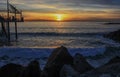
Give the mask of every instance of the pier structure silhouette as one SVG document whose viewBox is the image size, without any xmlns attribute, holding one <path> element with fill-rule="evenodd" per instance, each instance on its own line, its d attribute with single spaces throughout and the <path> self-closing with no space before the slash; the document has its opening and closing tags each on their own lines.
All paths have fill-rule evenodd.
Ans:
<svg viewBox="0 0 120 77">
<path fill-rule="evenodd" d="M 1 40 L 4 40 L 9 43 L 11 42 L 11 33 L 10 30 L 11 32 L 10 27 L 10 23 L 14 23 L 15 28 L 14 26 L 15 34 L 15 39 L 17 42 L 18 38 L 17 23 L 20 22 L 24 22 L 24 18 L 22 12 L 23 11 L 16 8 L 16 7 L 9 2 L 9 0 L 6 1 L 7 4 L 4 6 L 8 9 L 0 9 L 0 26 L 1 24 L 0 30 L 1 28 L 0 35 L 0 41 L 1 39 L 4 35 L 4 39 Z"/>
</svg>

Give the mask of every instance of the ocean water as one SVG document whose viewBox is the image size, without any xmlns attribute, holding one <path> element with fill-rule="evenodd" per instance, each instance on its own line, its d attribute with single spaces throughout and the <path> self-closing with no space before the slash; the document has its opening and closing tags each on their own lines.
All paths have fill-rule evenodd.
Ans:
<svg viewBox="0 0 120 77">
<path fill-rule="evenodd" d="M 12 22 L 10 27 L 11 29 L 11 34 L 12 46 L 8 46 L 0 47 L 0 67 L 4 65 L 9 63 L 13 63 L 20 64 L 24 66 L 27 66 L 30 61 L 36 60 L 40 62 L 40 67 L 43 69 L 47 61 L 49 56 L 55 48 L 60 46 L 62 45 L 68 48 L 69 53 L 73 56 L 77 53 L 79 53 L 86 57 L 87 61 L 94 67 L 98 67 L 108 62 L 111 58 L 116 56 L 120 56 L 120 44 L 115 42 L 115 41 L 103 37 L 103 34 L 109 33 L 109 32 L 118 30 L 119 28 L 120 30 L 120 25 L 105 25 L 104 22 L 26 22 L 22 23 L 20 21 L 18 24 L 18 42 L 15 42 L 14 39 L 15 36 L 14 31 L 14 27 Z"/>
<path fill-rule="evenodd" d="M 105 25 L 104 22 L 25 22 L 21 23 L 22 22 L 18 23 L 18 42 L 12 42 L 13 46 L 16 47 L 33 48 L 55 48 L 62 45 L 67 47 L 68 48 L 98 48 L 100 47 L 113 46 L 118 44 L 113 41 L 102 37 L 103 34 L 120 29 L 120 25 Z M 12 22 L 11 27 L 11 34 L 12 34 L 11 38 L 14 39 L 14 27 Z"/>
</svg>

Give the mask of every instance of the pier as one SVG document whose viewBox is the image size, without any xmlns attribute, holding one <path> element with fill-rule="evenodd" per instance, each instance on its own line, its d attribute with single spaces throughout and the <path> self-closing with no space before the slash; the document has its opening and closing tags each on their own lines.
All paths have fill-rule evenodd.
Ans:
<svg viewBox="0 0 120 77">
<path fill-rule="evenodd" d="M 14 26 L 15 32 L 15 39 L 17 42 L 18 38 L 17 23 L 18 22 L 24 22 L 24 18 L 22 14 L 22 10 L 17 9 L 16 7 L 9 2 L 9 0 L 5 1 L 7 2 L 6 8 L 8 9 L 0 9 L 0 27 L 1 25 L 0 30 L 1 28 L 0 35 L 0 42 L 3 41 L 10 43 L 11 41 L 11 36 L 10 27 L 10 23 L 14 23 L 15 28 Z M 1 39 L 2 38 L 4 39 Z"/>
</svg>

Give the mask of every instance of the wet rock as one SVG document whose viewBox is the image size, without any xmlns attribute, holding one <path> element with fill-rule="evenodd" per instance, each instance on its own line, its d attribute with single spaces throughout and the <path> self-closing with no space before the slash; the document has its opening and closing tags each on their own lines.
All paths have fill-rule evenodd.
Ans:
<svg viewBox="0 0 120 77">
<path fill-rule="evenodd" d="M 79 77 L 79 73 L 74 70 L 70 65 L 64 65 L 60 72 L 60 77 Z"/>
<path fill-rule="evenodd" d="M 98 77 L 111 77 L 111 75 L 109 74 L 103 74 Z"/>
<path fill-rule="evenodd" d="M 39 66 L 39 62 L 37 61 L 33 61 L 29 63 L 28 66 L 27 68 L 26 66 L 26 71 L 25 69 L 23 77 L 40 77 L 41 71 L 40 67 Z"/>
<path fill-rule="evenodd" d="M 109 65 L 115 63 L 120 63 L 120 57 L 118 56 L 115 57 L 109 61 L 106 65 Z"/>
<path fill-rule="evenodd" d="M 120 42 L 120 30 L 112 32 L 111 32 L 107 34 L 106 34 L 103 36 L 109 38 L 118 42 Z"/>
<path fill-rule="evenodd" d="M 74 69 L 77 71 L 81 74 L 91 70 L 94 69 L 87 61 L 85 58 L 85 56 L 84 58 L 81 54 L 77 53 L 74 57 Z"/>
<path fill-rule="evenodd" d="M 69 53 L 67 49 L 68 48 L 66 48 L 62 46 L 60 47 L 55 49 L 52 53 L 48 59 L 47 64 L 46 64 L 41 76 L 42 77 L 59 77 L 59 73 L 61 69 L 63 66 L 64 65 L 66 64 L 71 65 L 73 64 L 73 58 Z"/>
<path fill-rule="evenodd" d="M 23 66 L 16 64 L 11 64 L 13 63 L 9 64 L 8 64 L 0 68 L 0 77 L 22 77 L 23 72 L 24 68 Z"/>
<path fill-rule="evenodd" d="M 114 63 L 109 65 L 105 65 L 98 68 L 97 68 L 81 75 L 80 77 L 102 77 L 101 75 L 104 75 L 105 74 L 106 77 L 106 73 L 108 77 L 110 76 L 110 77 L 116 77 L 119 76 L 120 73 L 120 63 Z M 110 75 L 108 76 L 108 75 Z M 104 76 L 103 77 L 104 77 Z"/>
<path fill-rule="evenodd" d="M 120 72 L 119 74 L 115 77 L 120 77 Z"/>
</svg>

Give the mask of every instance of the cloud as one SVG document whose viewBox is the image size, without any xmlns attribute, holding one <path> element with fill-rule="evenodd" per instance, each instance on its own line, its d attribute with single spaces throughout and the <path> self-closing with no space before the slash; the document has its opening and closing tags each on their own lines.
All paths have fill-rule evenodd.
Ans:
<svg viewBox="0 0 120 77">
<path fill-rule="evenodd" d="M 81 9 L 120 9 L 120 0 L 10 0 L 10 2 L 14 4 L 19 7 L 20 7 L 25 10 L 33 9 L 33 10 L 37 9 L 38 11 L 39 7 L 41 10 L 41 8 L 46 9 L 53 9 L 54 6 L 54 9 L 74 9 L 72 10 L 76 9 L 80 10 Z M 5 0 L 1 0 L 0 3 L 6 2 Z"/>
<path fill-rule="evenodd" d="M 82 13 L 87 14 L 106 14 L 106 15 L 108 14 L 113 16 L 114 18 L 114 16 L 118 17 L 116 16 L 120 17 L 120 0 L 10 0 L 10 4 L 11 2 L 12 4 L 26 12 L 30 12 L 43 13 L 58 13 L 73 14 L 84 14 Z M 3 6 L 6 2 L 6 0 L 0 0 L 0 6 Z"/>
</svg>

